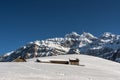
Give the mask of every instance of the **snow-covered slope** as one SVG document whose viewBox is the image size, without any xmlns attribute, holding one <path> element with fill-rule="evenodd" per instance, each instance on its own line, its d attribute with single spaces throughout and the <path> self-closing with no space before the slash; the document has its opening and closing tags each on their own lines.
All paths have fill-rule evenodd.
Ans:
<svg viewBox="0 0 120 80">
<path fill-rule="evenodd" d="M 71 54 L 77 54 L 81 53 L 82 54 L 86 54 L 96 56 L 107 59 L 112 60 L 118 62 L 120 62 L 120 35 L 116 35 L 109 32 L 107 32 L 103 33 L 100 37 L 96 37 L 89 33 L 83 32 L 81 35 L 75 32 L 73 32 L 69 34 L 64 35 L 66 36 L 62 38 L 54 38 L 43 40 L 39 40 L 32 42 L 31 42 L 20 48 L 16 50 L 11 52 L 4 55 L 3 56 L 0 60 L 5 61 L 12 61 L 20 56 L 27 59 L 28 58 L 38 57 L 58 55 Z"/>
<path fill-rule="evenodd" d="M 29 62 L 20 62 L 18 63 L 14 62 L 8 63 L 10 62 L 2 63 L 1 61 L 0 66 L 0 80 L 120 80 L 120 64 L 115 62 L 114 62 L 99 58 L 85 55 L 59 55 L 61 56 L 56 56 L 46 57 L 38 58 L 42 60 L 45 59 L 64 59 L 75 58 L 79 58 L 80 60 L 80 66 L 72 65 L 57 64 L 45 63 L 41 63 L 33 62 L 37 59 L 35 58 L 27 60 Z"/>
</svg>

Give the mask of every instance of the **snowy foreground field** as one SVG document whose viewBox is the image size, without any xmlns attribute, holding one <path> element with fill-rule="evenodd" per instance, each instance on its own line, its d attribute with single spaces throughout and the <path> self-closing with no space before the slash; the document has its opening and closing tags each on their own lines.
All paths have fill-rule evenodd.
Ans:
<svg viewBox="0 0 120 80">
<path fill-rule="evenodd" d="M 110 61 L 95 57 L 84 55 L 61 55 L 61 56 L 43 57 L 38 59 L 44 60 L 53 59 L 64 59 L 75 58 L 79 58 L 80 60 L 80 66 L 72 65 L 57 64 L 45 63 L 41 63 L 33 62 L 37 59 L 32 59 L 26 60 L 29 62 L 10 62 L 0 63 L 0 80 L 120 80 L 120 63 L 118 63 Z"/>
</svg>

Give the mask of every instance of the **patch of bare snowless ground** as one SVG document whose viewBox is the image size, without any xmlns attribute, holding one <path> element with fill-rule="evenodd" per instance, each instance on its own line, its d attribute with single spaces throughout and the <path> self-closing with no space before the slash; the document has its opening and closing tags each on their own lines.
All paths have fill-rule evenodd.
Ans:
<svg viewBox="0 0 120 80">
<path fill-rule="evenodd" d="M 38 58 L 42 60 L 57 59 L 66 59 L 66 60 L 70 58 L 79 58 L 80 60 L 80 66 L 72 65 L 57 64 L 45 63 L 41 63 L 33 62 L 37 59 L 36 58 L 32 59 L 29 59 L 28 62 L 23 62 L 15 63 L 17 62 L 4 63 L 0 63 L 0 80 L 120 80 L 120 63 L 118 63 L 110 61 L 95 57 L 84 55 L 63 55 L 59 56 L 55 56 L 49 57 Z"/>
</svg>

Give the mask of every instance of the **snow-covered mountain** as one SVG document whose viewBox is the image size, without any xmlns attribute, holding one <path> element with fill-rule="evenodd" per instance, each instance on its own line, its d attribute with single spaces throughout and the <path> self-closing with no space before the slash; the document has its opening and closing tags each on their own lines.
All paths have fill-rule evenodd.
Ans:
<svg viewBox="0 0 120 80">
<path fill-rule="evenodd" d="M 111 60 L 118 62 L 120 62 L 120 35 L 116 35 L 108 32 L 103 33 L 100 37 L 96 37 L 89 33 L 83 32 L 81 35 L 75 32 L 73 32 L 69 34 L 64 35 L 66 36 L 62 38 L 54 38 L 43 40 L 39 40 L 32 42 L 31 42 L 20 48 L 14 51 L 9 52 L 2 56 L 0 60 L 3 61 L 12 61 L 20 56 L 27 59 L 28 58 L 38 57 L 49 56 L 57 55 L 72 54 L 77 54 L 81 53 L 82 54 L 86 54 L 100 57 Z"/>
</svg>

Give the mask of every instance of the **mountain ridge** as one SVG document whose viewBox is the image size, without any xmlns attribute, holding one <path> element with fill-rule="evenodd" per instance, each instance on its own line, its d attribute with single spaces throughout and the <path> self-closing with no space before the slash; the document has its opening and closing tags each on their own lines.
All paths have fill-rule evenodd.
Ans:
<svg viewBox="0 0 120 80">
<path fill-rule="evenodd" d="M 14 60 L 15 59 L 20 56 L 26 59 L 36 57 L 53 56 L 59 55 L 72 54 L 85 54 L 99 57 L 114 61 L 119 62 L 120 62 L 120 35 L 113 34 L 109 32 L 107 32 L 103 33 L 100 37 L 96 37 L 93 35 L 89 33 L 85 32 L 84 31 L 81 35 L 75 32 L 71 32 L 73 33 L 67 34 L 66 33 L 65 37 L 57 38 L 52 38 L 44 40 L 38 40 L 31 42 L 20 48 L 14 51 L 7 53 L 0 58 L 0 60 L 6 62 L 10 62 Z"/>
</svg>

